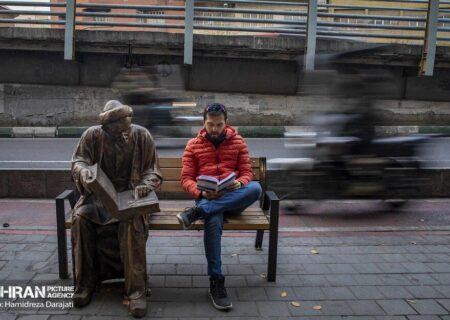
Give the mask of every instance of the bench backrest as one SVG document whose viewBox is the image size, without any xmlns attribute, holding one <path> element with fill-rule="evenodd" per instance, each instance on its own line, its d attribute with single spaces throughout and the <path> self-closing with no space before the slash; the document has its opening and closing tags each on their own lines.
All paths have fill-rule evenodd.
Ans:
<svg viewBox="0 0 450 320">
<path fill-rule="evenodd" d="M 164 181 L 160 191 L 158 193 L 158 197 L 161 199 L 187 199 L 191 197 L 182 189 L 180 182 L 181 172 L 181 158 L 170 158 L 160 157 L 159 160 L 161 169 L 164 177 Z M 259 181 L 263 190 L 266 190 L 266 158 L 262 157 L 251 158 L 254 177 L 254 181 Z"/>
</svg>

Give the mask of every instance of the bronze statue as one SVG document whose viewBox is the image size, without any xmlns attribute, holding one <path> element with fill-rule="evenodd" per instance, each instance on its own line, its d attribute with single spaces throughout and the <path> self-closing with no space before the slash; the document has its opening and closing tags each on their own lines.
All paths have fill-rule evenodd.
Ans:
<svg viewBox="0 0 450 320">
<path fill-rule="evenodd" d="M 113 184 L 117 192 L 133 188 L 137 196 L 144 197 L 151 191 L 157 189 L 163 181 L 153 139 L 147 129 L 131 123 L 133 110 L 118 101 L 112 100 L 107 102 L 100 116 L 101 125 L 88 128 L 83 134 L 77 146 L 72 159 L 72 175 L 81 196 L 76 205 L 72 220 L 72 235 L 75 285 L 74 306 L 79 308 L 89 304 L 96 285 L 106 279 L 125 278 L 124 296 L 128 303 L 130 314 L 135 317 L 143 317 L 146 312 L 147 271 L 146 256 L 146 241 L 148 237 L 148 216 L 144 215 L 120 222 L 111 216 L 100 201 L 90 191 L 87 182 L 91 174 L 88 166 L 98 163 Z"/>
</svg>

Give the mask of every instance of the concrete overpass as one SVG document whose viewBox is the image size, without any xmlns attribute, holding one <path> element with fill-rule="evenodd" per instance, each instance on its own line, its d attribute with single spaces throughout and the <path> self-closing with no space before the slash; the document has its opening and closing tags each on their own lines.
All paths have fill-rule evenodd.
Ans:
<svg viewBox="0 0 450 320">
<path fill-rule="evenodd" d="M 114 76 L 124 64 L 130 49 L 139 65 L 147 65 L 164 61 L 171 63 L 183 64 L 184 35 L 180 33 L 78 30 L 75 38 L 76 56 L 75 62 L 63 60 L 64 38 L 64 29 L 14 28 L 0 28 L 0 66 L 3 71 L 0 75 L 0 83 L 19 83 L 108 86 Z M 295 94 L 298 90 L 299 79 L 301 79 L 305 41 L 304 37 L 283 35 L 253 36 L 224 36 L 196 34 L 194 44 L 194 61 L 192 67 L 186 70 L 187 89 L 194 90 L 233 92 L 245 92 L 271 94 Z M 336 53 L 352 52 L 342 63 L 384 67 L 401 71 L 403 77 L 416 77 L 422 46 L 416 45 L 380 45 L 343 39 L 317 39 L 318 69 L 321 69 L 321 61 Z M 424 78 L 423 83 L 429 83 L 447 76 L 450 66 L 450 47 L 437 47 L 436 60 L 436 77 Z M 211 81 L 211 66 L 216 74 L 221 74 L 220 86 L 216 81 Z M 441 99 L 433 94 L 434 99 Z"/>
</svg>

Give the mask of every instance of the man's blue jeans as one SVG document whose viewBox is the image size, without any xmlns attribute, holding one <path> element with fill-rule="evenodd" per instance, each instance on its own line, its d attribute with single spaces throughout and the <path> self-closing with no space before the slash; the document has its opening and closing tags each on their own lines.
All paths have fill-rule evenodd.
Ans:
<svg viewBox="0 0 450 320">
<path fill-rule="evenodd" d="M 206 256 L 208 264 L 208 275 L 212 277 L 222 276 L 221 259 L 221 239 L 224 220 L 224 216 L 229 215 L 239 215 L 248 207 L 260 198 L 262 191 L 260 184 L 257 182 L 251 182 L 246 185 L 232 192 L 227 192 L 218 199 L 210 200 L 203 198 L 196 203 L 197 207 L 201 208 L 205 212 L 204 219 L 204 243 Z"/>
</svg>

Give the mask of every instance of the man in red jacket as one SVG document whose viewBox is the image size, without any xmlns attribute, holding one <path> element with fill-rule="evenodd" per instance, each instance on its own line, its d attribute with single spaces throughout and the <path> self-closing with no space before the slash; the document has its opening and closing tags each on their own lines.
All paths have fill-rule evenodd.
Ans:
<svg viewBox="0 0 450 320">
<path fill-rule="evenodd" d="M 248 148 L 244 140 L 232 127 L 227 125 L 227 112 L 225 106 L 215 102 L 206 107 L 203 114 L 204 128 L 198 133 L 197 137 L 192 139 L 188 142 L 182 157 L 182 167 L 181 182 L 183 189 L 192 194 L 196 201 L 196 205 L 177 215 L 180 224 L 187 230 L 197 219 L 204 219 L 204 243 L 210 281 L 210 289 L 209 294 L 215 308 L 222 310 L 232 309 L 232 304 L 227 294 L 224 284 L 224 278 L 221 268 L 221 238 L 225 215 L 237 215 L 241 213 L 249 206 L 260 198 L 262 190 L 258 182 L 254 182 Z M 197 187 L 197 178 L 201 175 L 206 175 L 214 177 L 220 180 L 228 176 L 233 171 L 236 175 L 235 183 L 224 192 L 214 192 L 200 191 Z"/>
</svg>

